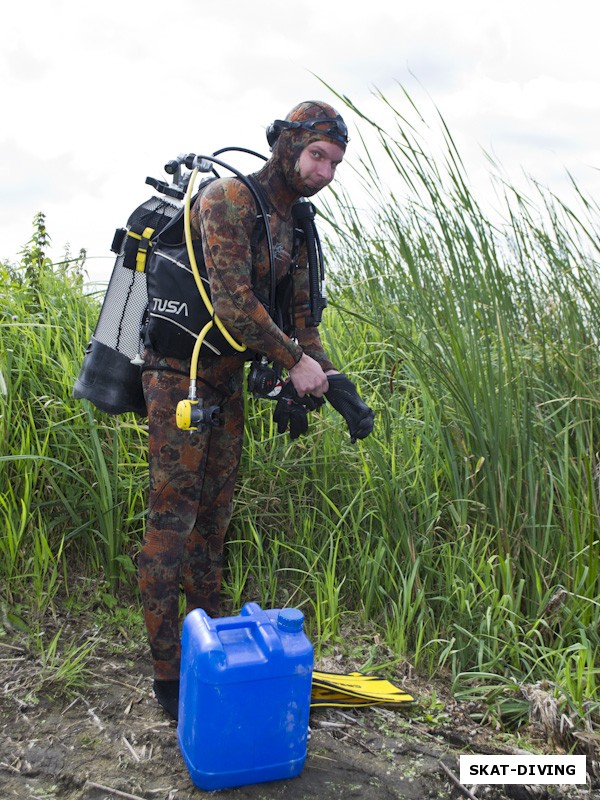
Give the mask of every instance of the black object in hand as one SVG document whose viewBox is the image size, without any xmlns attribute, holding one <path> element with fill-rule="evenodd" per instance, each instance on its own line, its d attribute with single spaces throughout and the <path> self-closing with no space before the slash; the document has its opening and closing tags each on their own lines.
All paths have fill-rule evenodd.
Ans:
<svg viewBox="0 0 600 800">
<path fill-rule="evenodd" d="M 283 387 L 278 397 L 275 409 L 273 413 L 273 418 L 277 426 L 278 433 L 283 433 L 289 428 L 290 438 L 294 440 L 308 431 L 308 423 L 307 408 L 297 394 L 291 382 L 287 382 Z"/>
<path fill-rule="evenodd" d="M 352 444 L 358 439 L 364 439 L 372 432 L 374 425 L 374 411 L 362 401 L 355 385 L 345 374 L 338 374 L 328 375 L 329 388 L 325 395 L 330 404 L 343 416 L 347 424 Z"/>
</svg>

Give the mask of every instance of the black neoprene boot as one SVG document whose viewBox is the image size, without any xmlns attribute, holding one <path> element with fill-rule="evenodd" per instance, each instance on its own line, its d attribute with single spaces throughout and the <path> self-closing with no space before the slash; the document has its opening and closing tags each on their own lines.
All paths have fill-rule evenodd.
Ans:
<svg viewBox="0 0 600 800">
<path fill-rule="evenodd" d="M 156 699 L 166 712 L 176 721 L 178 720 L 179 690 L 180 686 L 180 680 L 162 680 L 154 679 L 153 688 Z"/>
</svg>

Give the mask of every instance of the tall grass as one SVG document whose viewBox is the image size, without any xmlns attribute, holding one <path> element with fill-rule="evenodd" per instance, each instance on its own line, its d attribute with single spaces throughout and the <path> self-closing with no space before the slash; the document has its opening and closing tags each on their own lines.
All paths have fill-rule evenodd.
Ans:
<svg viewBox="0 0 600 800">
<path fill-rule="evenodd" d="M 143 437 L 133 421 L 113 421 L 72 399 L 71 393 L 85 347 L 98 315 L 98 302 L 83 293 L 82 257 L 71 259 L 67 253 L 63 263 L 53 266 L 43 253 L 47 240 L 43 215 L 35 217 L 33 239 L 24 249 L 20 266 L 2 265 L 2 317 L 0 321 L 0 370 L 3 378 L 0 396 L 0 572 L 8 597 L 29 597 L 43 610 L 59 591 L 69 590 L 69 572 L 73 578 L 79 568 L 99 574 L 113 587 L 128 568 L 126 541 L 141 529 L 139 494 L 143 492 L 144 466 Z"/>
<path fill-rule="evenodd" d="M 419 671 L 449 676 L 457 696 L 485 701 L 502 722 L 521 722 L 530 710 L 531 686 L 553 697 L 561 711 L 589 729 L 598 724 L 600 632 L 598 411 L 600 283 L 598 207 L 580 193 L 574 208 L 532 182 L 530 198 L 505 182 L 502 214 L 492 222 L 474 198 L 450 134 L 439 121 L 446 144 L 441 158 L 427 152 L 427 131 L 408 97 L 399 111 L 379 97 L 392 122 L 385 130 L 342 97 L 370 145 L 353 163 L 369 205 L 359 211 L 342 192 L 323 208 L 329 224 L 330 305 L 321 334 L 333 361 L 353 377 L 376 413 L 376 430 L 367 440 L 351 446 L 343 420 L 328 407 L 311 417 L 310 435 L 294 442 L 275 433 L 268 403 L 248 399 L 247 430 L 235 512 L 229 538 L 225 593 L 236 608 L 246 600 L 301 606 L 319 654 L 343 638 L 347 616 L 375 627 L 399 660 L 409 658 Z M 97 303 L 82 293 L 78 263 L 50 266 L 43 258 L 38 229 L 19 269 L 4 267 L 0 350 L 4 380 L 0 466 L 0 572 L 12 603 L 33 583 L 41 607 L 80 574 L 103 574 L 111 587 L 129 579 L 143 523 L 146 427 L 132 416 L 111 419 L 70 399 L 71 387 L 97 314 Z"/>
<path fill-rule="evenodd" d="M 407 200 L 399 204 L 384 186 L 372 159 L 361 161 L 361 173 L 373 201 L 363 235 L 355 211 L 343 196 L 337 198 L 335 252 L 340 265 L 336 306 L 354 315 L 357 330 L 368 329 L 375 342 L 364 341 L 362 364 L 379 361 L 378 389 L 385 440 L 379 435 L 365 442 L 364 449 L 382 486 L 370 500 L 385 508 L 382 531 L 404 522 L 391 538 L 390 549 L 405 547 L 404 561 L 397 567 L 404 580 L 419 561 L 419 592 L 411 590 L 420 611 L 410 619 L 397 602 L 392 614 L 383 606 L 390 630 L 414 629 L 407 644 L 430 669 L 448 662 L 460 687 L 478 682 L 482 673 L 510 674 L 518 681 L 547 681 L 579 708 L 598 709 L 599 632 L 598 511 L 599 358 L 597 337 L 600 290 L 598 251 L 598 207 L 579 193 L 580 207 L 576 211 L 535 183 L 533 200 L 504 184 L 505 216 L 493 224 L 485 217 L 471 192 L 450 134 L 445 130 L 446 155 L 442 169 L 426 153 L 424 141 L 398 113 L 392 130 L 386 132 L 355 110 L 374 131 L 398 183 L 404 186 Z M 389 502 L 390 486 L 395 486 L 398 497 Z M 391 472 L 401 462 L 401 475 Z"/>
</svg>

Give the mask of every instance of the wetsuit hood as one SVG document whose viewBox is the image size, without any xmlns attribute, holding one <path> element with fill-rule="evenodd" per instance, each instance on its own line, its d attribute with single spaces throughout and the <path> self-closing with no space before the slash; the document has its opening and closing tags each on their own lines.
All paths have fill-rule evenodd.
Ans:
<svg viewBox="0 0 600 800">
<path fill-rule="evenodd" d="M 273 152 L 266 167 L 261 172 L 271 186 L 275 183 L 283 183 L 288 192 L 296 197 L 314 194 L 302 182 L 299 175 L 298 162 L 301 154 L 308 145 L 316 141 L 333 142 L 344 150 L 348 141 L 347 128 L 340 114 L 327 103 L 315 101 L 306 101 L 295 106 L 283 120 L 276 120 L 267 130 L 267 138 Z"/>
</svg>

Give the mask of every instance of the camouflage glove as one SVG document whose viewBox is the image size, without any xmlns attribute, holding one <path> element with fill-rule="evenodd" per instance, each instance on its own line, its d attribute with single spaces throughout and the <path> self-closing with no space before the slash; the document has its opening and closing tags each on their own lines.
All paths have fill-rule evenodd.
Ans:
<svg viewBox="0 0 600 800">
<path fill-rule="evenodd" d="M 362 401 L 354 384 L 342 373 L 338 374 L 328 375 L 329 390 L 324 394 L 328 401 L 344 418 L 347 424 L 352 444 L 358 439 L 364 439 L 372 432 L 374 425 L 374 411 Z"/>
</svg>

